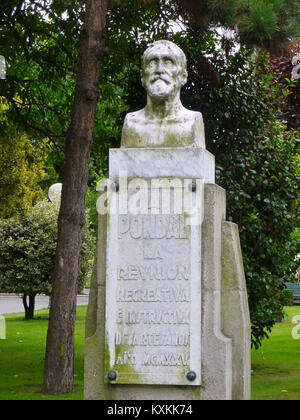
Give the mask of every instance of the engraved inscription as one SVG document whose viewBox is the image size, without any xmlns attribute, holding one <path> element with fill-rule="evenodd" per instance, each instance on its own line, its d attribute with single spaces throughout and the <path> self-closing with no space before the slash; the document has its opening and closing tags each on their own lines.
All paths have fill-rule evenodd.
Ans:
<svg viewBox="0 0 300 420">
<path fill-rule="evenodd" d="M 140 215 L 119 215 L 119 238 L 121 239 L 128 236 L 133 239 L 169 239 L 173 238 L 178 239 L 188 239 L 188 233 L 184 221 L 184 217 L 181 215 L 148 215 L 142 214 Z"/>
<path fill-rule="evenodd" d="M 140 333 L 136 333 L 130 334 L 116 332 L 115 343 L 117 345 L 140 346 L 187 346 L 189 343 L 189 334 L 169 333 L 165 334 L 157 333 L 146 333 L 148 332 Z"/>
<path fill-rule="evenodd" d="M 117 313 L 117 323 L 122 324 L 179 324 L 189 324 L 189 317 L 190 315 L 189 310 L 183 310 L 179 309 L 175 310 L 161 310 L 153 311 L 155 310 L 141 311 L 130 311 L 120 308 Z"/>
<path fill-rule="evenodd" d="M 136 266 L 117 267 L 117 276 L 118 280 L 128 281 L 133 280 L 151 281 L 156 280 L 189 280 L 189 269 L 187 266 L 183 265 L 167 266 L 169 265 L 144 265 Z"/>
<path fill-rule="evenodd" d="M 191 370 L 198 370 L 191 362 L 195 356 L 192 343 L 195 326 L 200 330 L 199 312 L 195 313 L 192 301 L 199 298 L 198 308 L 201 303 L 198 292 L 199 288 L 192 287 L 193 282 L 200 282 L 200 275 L 195 279 L 195 271 L 192 266 L 192 227 L 187 224 L 183 214 L 119 214 L 109 221 L 114 236 L 109 243 L 114 249 L 114 259 L 109 259 L 108 296 L 113 305 L 109 305 L 107 299 L 107 329 L 110 366 L 106 370 L 115 370 L 118 374 L 116 383 L 154 383 L 161 384 L 168 383 L 188 385 L 186 374 Z M 200 370 L 202 364 L 197 362 Z"/>
<path fill-rule="evenodd" d="M 174 353 L 145 353 L 143 363 L 143 365 L 156 366 L 188 366 L 189 364 L 189 357 L 187 353 L 182 354 Z"/>
<path fill-rule="evenodd" d="M 119 287 L 117 290 L 117 302 L 168 302 L 172 303 L 176 302 L 189 302 L 189 297 L 188 288 L 163 287 L 155 288 L 148 287 L 132 288 L 123 288 Z"/>
<path fill-rule="evenodd" d="M 116 359 L 116 365 L 135 365 L 136 363 L 136 355 L 132 353 L 124 351 L 123 355 L 118 355 Z"/>
</svg>

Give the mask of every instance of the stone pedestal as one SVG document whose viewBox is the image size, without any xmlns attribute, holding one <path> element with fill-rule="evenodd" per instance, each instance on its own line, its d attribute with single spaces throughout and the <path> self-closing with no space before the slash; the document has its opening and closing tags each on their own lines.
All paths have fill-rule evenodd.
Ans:
<svg viewBox="0 0 300 420">
<path fill-rule="evenodd" d="M 193 263 L 201 265 L 193 272 L 198 273 L 199 279 L 192 277 L 193 281 L 199 281 L 199 294 L 200 322 L 198 334 L 201 342 L 199 367 L 200 377 L 196 384 L 169 385 L 167 379 L 163 385 L 134 383 L 118 384 L 117 380 L 110 384 L 107 378 L 107 344 L 105 324 L 110 307 L 110 301 L 106 302 L 107 283 L 110 279 L 107 273 L 107 245 L 109 218 L 105 215 L 100 215 L 96 261 L 92 281 L 86 326 L 85 371 L 85 400 L 213 400 L 250 399 L 250 322 L 244 273 L 237 226 L 225 220 L 226 202 L 225 191 L 214 183 L 214 157 L 203 149 L 180 148 L 176 149 L 119 149 L 110 151 L 110 178 L 116 182 L 119 170 L 126 171 L 128 177 L 142 177 L 146 179 L 160 177 L 200 178 L 204 180 L 204 219 L 199 233 L 200 243 L 200 258 Z"/>
</svg>

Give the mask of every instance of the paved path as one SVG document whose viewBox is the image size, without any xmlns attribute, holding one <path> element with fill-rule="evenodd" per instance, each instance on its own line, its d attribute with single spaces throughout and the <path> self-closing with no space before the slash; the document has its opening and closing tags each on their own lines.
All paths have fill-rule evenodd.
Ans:
<svg viewBox="0 0 300 420">
<path fill-rule="evenodd" d="M 6 314 L 13 313 L 24 312 L 24 306 L 23 308 L 22 298 L 17 295 L 0 295 L 0 314 Z M 35 303 L 35 310 L 39 309 L 48 308 L 49 306 L 49 297 L 40 295 L 41 296 L 36 296 Z M 79 295 L 77 298 L 77 306 L 84 305 L 88 304 L 88 295 Z"/>
</svg>

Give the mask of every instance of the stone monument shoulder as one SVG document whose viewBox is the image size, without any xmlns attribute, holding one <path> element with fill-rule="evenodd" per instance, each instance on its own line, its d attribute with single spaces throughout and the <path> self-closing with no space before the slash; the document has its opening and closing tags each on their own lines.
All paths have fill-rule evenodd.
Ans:
<svg viewBox="0 0 300 420">
<path fill-rule="evenodd" d="M 193 111 L 184 108 L 184 122 L 191 127 L 192 146 L 206 148 L 205 143 L 205 135 L 203 119 L 201 112 Z"/>
<path fill-rule="evenodd" d="M 205 137 L 203 120 L 201 112 L 192 111 L 182 107 L 179 113 L 160 120 L 146 116 L 145 108 L 135 112 L 128 113 L 125 118 L 122 132 L 121 147 L 129 148 L 150 147 L 201 147 L 205 149 Z"/>
<path fill-rule="evenodd" d="M 141 109 L 140 111 L 129 113 L 125 117 L 123 126 L 122 131 L 121 143 L 121 147 L 143 147 L 139 144 L 141 141 L 140 137 L 138 134 L 137 127 L 140 118 L 136 115 L 141 113 Z"/>
</svg>

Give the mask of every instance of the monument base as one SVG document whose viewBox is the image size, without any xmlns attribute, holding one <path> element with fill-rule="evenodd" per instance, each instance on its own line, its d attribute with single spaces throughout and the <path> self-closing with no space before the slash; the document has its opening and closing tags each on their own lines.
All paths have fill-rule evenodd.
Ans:
<svg viewBox="0 0 300 420">
<path fill-rule="evenodd" d="M 244 272 L 237 225 L 225 221 L 226 202 L 225 191 L 216 184 L 204 184 L 204 218 L 202 226 L 202 237 L 201 302 L 202 314 L 199 329 L 201 336 L 201 386 L 143 385 L 111 384 L 103 379 L 107 376 L 105 357 L 106 256 L 107 244 L 107 215 L 99 216 L 98 245 L 89 301 L 86 324 L 85 369 L 84 395 L 86 400 L 213 400 L 250 399 L 250 321 Z"/>
</svg>

